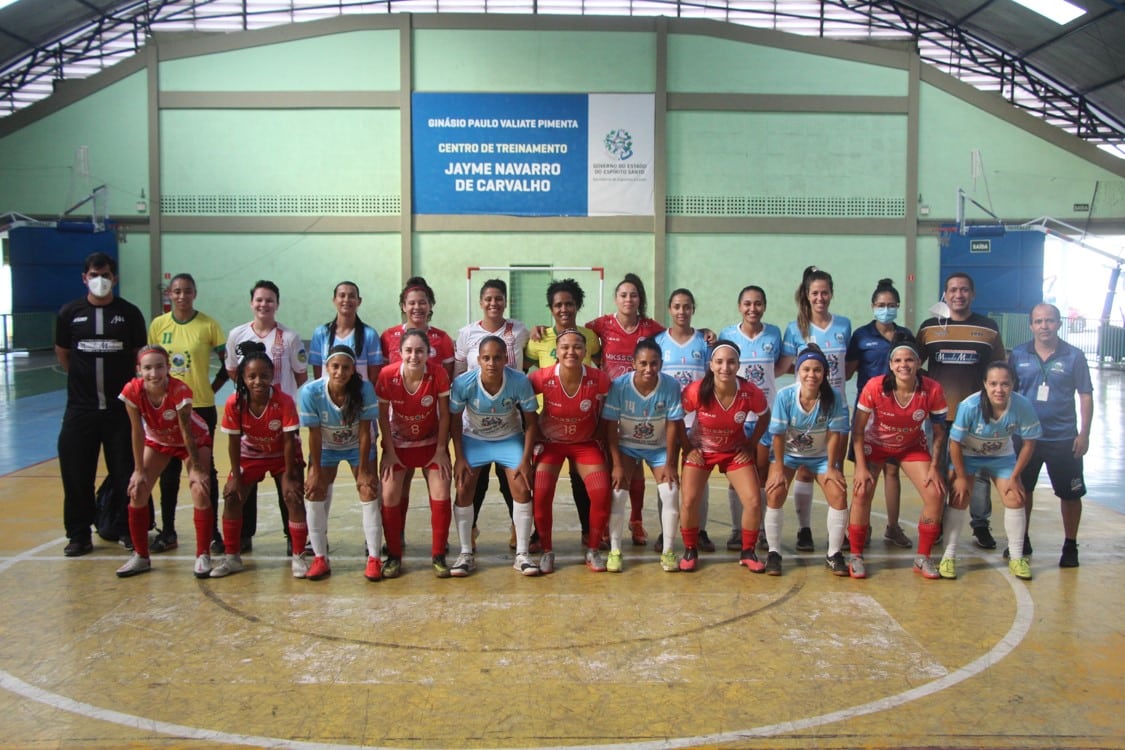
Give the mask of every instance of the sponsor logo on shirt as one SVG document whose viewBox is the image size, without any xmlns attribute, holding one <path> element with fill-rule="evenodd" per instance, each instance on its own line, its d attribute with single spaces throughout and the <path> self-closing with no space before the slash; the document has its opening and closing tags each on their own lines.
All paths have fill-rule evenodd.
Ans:
<svg viewBox="0 0 1125 750">
<path fill-rule="evenodd" d="M 937 352 L 934 358 L 938 363 L 954 365 L 976 365 L 979 361 L 979 355 L 976 351 L 970 350 L 963 350 L 948 349 Z"/>
<path fill-rule="evenodd" d="M 76 347 L 79 351 L 97 354 L 102 353 L 113 353 L 123 351 L 124 345 L 122 341 L 110 339 L 88 339 L 78 342 Z"/>
</svg>

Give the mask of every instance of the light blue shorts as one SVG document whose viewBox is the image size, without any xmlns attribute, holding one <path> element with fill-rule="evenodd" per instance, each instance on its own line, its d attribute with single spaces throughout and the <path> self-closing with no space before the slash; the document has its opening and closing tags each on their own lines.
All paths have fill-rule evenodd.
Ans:
<svg viewBox="0 0 1125 750">
<path fill-rule="evenodd" d="M 828 456 L 812 457 L 806 457 L 792 456 L 788 454 L 784 456 L 784 465 L 788 468 L 796 469 L 801 468 L 807 468 L 813 473 L 818 476 L 825 474 L 829 467 Z"/>
<path fill-rule="evenodd" d="M 359 465 L 359 451 L 358 447 L 343 450 L 322 448 L 320 465 L 323 467 L 336 466 L 342 461 L 347 461 L 353 469 L 358 469 Z"/>
<path fill-rule="evenodd" d="M 975 476 L 984 473 L 1000 479 L 1011 479 L 1016 461 L 1015 454 L 1006 456 L 983 457 L 975 456 L 963 456 L 966 471 L 970 474 Z"/>
<path fill-rule="evenodd" d="M 637 448 L 628 446 L 621 444 L 619 448 L 623 454 L 628 456 L 638 461 L 642 461 L 646 463 L 652 468 L 657 468 L 662 467 L 666 464 L 667 458 L 667 453 L 665 448 Z"/>
<path fill-rule="evenodd" d="M 524 434 L 517 434 L 510 437 L 494 441 L 483 440 L 466 435 L 461 438 L 466 460 L 472 468 L 478 468 L 492 463 L 496 463 L 508 469 L 515 470 L 519 468 L 524 450 Z"/>
</svg>

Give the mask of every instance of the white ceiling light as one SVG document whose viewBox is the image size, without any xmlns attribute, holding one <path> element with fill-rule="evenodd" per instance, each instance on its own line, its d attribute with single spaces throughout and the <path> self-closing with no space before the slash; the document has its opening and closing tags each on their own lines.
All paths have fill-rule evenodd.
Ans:
<svg viewBox="0 0 1125 750">
<path fill-rule="evenodd" d="M 18 0 L 0 0 L 0 9 L 8 6 L 13 4 Z"/>
<path fill-rule="evenodd" d="M 1027 8 L 1059 24 L 1064 25 L 1085 14 L 1086 10 L 1066 0 L 1012 0 L 1017 4 Z"/>
</svg>

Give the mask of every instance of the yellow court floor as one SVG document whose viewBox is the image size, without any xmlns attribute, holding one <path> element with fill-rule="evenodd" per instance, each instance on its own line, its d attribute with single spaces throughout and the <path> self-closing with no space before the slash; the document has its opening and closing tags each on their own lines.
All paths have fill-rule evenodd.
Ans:
<svg viewBox="0 0 1125 750">
<path fill-rule="evenodd" d="M 272 495 L 262 492 L 259 532 L 245 572 L 225 579 L 195 580 L 190 503 L 180 505 L 178 550 L 153 556 L 154 572 L 124 581 L 113 576 L 127 552 L 100 540 L 93 555 L 64 558 L 58 465 L 52 460 L 0 477 L 0 707 L 2 748 L 219 748 L 244 746 L 298 748 L 782 747 L 787 748 L 1125 748 L 1125 600 L 1121 585 L 1125 516 L 1100 504 L 1087 503 L 1080 536 L 1081 568 L 1057 568 L 1062 535 L 1057 501 L 1041 483 L 1032 523 L 1034 581 L 1013 580 L 999 553 L 964 547 L 957 581 L 925 581 L 911 572 L 912 552 L 884 546 L 877 516 L 867 581 L 833 577 L 823 566 L 825 505 L 813 508 L 818 553 L 793 553 L 796 520 L 787 507 L 785 569 L 780 579 L 754 575 L 734 563 L 737 553 L 705 553 L 701 570 L 692 574 L 662 572 L 652 549 L 627 548 L 623 574 L 591 574 L 581 563 L 578 526 L 563 480 L 556 508 L 557 573 L 525 579 L 511 568 L 506 511 L 496 494 L 490 494 L 481 517 L 479 569 L 471 578 L 436 580 L 429 568 L 429 512 L 417 481 L 408 526 L 404 576 L 371 584 L 362 575 L 363 538 L 355 489 L 339 481 L 329 527 L 334 574 L 319 582 L 292 579 Z M 710 533 L 720 543 L 730 530 L 726 509 L 712 505 Z M 912 488 L 904 493 L 904 525 L 912 536 L 919 506 Z M 646 506 L 646 527 L 655 536 L 656 510 Z M 715 479 L 712 497 L 726 494 Z"/>
</svg>

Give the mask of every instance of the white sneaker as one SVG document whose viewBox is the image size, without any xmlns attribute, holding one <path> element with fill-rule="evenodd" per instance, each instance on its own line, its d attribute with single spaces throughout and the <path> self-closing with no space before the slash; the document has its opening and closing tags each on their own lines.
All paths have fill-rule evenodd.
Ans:
<svg viewBox="0 0 1125 750">
<path fill-rule="evenodd" d="M 244 566 L 239 554 L 232 555 L 226 555 L 222 561 L 211 569 L 210 573 L 210 577 L 218 578 L 244 571 Z"/>
<path fill-rule="evenodd" d="M 195 562 L 194 569 L 194 575 L 198 578 L 206 578 L 210 577 L 212 566 L 210 555 L 207 552 L 198 556 Z"/>
<path fill-rule="evenodd" d="M 450 575 L 454 577 L 466 577 L 476 569 L 475 556 L 471 553 L 461 553 L 450 568 Z"/>
<path fill-rule="evenodd" d="M 541 567 L 534 562 L 529 554 L 517 554 L 514 561 L 513 568 L 525 576 L 537 576 L 541 571 Z M 544 553 L 544 558 L 548 554 L 552 555 L 552 565 L 553 563 L 553 553 Z"/>
<path fill-rule="evenodd" d="M 307 577 L 309 562 L 305 554 L 303 552 L 299 554 L 294 554 L 291 558 L 291 566 L 293 578 L 302 579 Z"/>
<path fill-rule="evenodd" d="M 116 575 L 123 578 L 137 575 L 151 570 L 151 563 L 150 558 L 141 556 L 135 552 L 130 557 L 127 562 L 116 570 Z"/>
<path fill-rule="evenodd" d="M 543 574 L 550 574 L 554 572 L 555 568 L 555 555 L 553 551 L 546 551 L 541 554 L 538 567 L 540 572 Z"/>
</svg>

